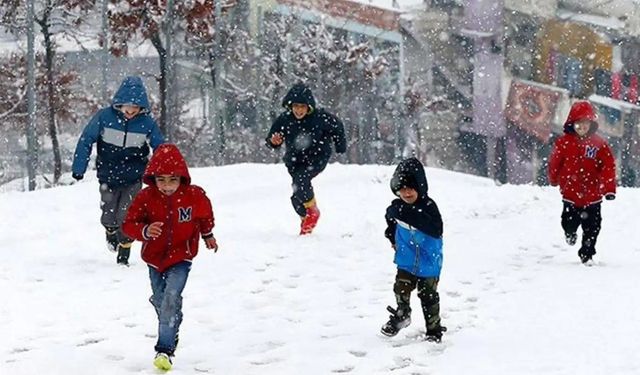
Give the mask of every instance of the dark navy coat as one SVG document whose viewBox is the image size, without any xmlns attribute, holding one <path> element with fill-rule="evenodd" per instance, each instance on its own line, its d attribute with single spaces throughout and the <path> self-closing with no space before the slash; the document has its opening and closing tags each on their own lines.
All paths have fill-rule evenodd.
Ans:
<svg viewBox="0 0 640 375">
<path fill-rule="evenodd" d="M 400 199 L 395 199 L 388 208 L 385 217 L 388 226 L 384 234 L 395 247 L 394 263 L 401 269 L 419 277 L 439 277 L 443 261 L 442 242 L 443 225 L 441 215 L 435 202 L 428 195 L 428 185 L 423 166 L 417 158 L 410 158 L 402 161 L 397 167 L 391 180 L 391 189 L 396 195 L 402 187 L 409 187 L 415 189 L 418 193 L 418 200 L 413 204 L 409 204 Z"/>
<path fill-rule="evenodd" d="M 284 98 L 282 104 L 287 109 L 274 121 L 265 141 L 269 147 L 276 148 L 281 146 L 274 146 L 269 140 L 274 133 L 280 133 L 284 136 L 285 153 L 283 160 L 290 170 L 300 166 L 323 169 L 327 163 L 332 153 L 331 145 L 334 144 L 337 153 L 344 153 L 346 149 L 346 142 L 343 123 L 336 117 L 323 109 L 316 108 L 316 102 L 310 89 L 304 83 L 298 83 L 292 87 Z M 296 119 L 291 110 L 292 103 L 308 104 L 310 112 L 300 120 Z"/>
<path fill-rule="evenodd" d="M 99 182 L 113 188 L 129 185 L 140 181 L 148 160 L 149 151 L 149 144 L 154 149 L 165 142 L 157 124 L 150 114 L 150 107 L 145 88 L 142 81 L 139 77 L 127 77 L 123 82 L 113 98 L 111 106 L 102 109 L 95 114 L 83 131 L 76 148 L 72 168 L 72 174 L 82 177 L 86 171 L 94 143 L 97 143 L 97 154 L 96 165 Z M 141 112 L 131 119 L 127 120 L 119 109 L 123 104 L 133 104 L 142 108 Z"/>
</svg>

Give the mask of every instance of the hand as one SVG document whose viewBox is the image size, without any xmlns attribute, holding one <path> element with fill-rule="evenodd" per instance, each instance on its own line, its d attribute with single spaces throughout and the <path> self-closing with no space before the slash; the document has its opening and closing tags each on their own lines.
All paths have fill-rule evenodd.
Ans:
<svg viewBox="0 0 640 375">
<path fill-rule="evenodd" d="M 162 222 L 155 222 L 146 227 L 145 232 L 145 236 L 154 239 L 160 236 L 162 232 L 161 226 L 162 227 L 164 223 Z"/>
<path fill-rule="evenodd" d="M 283 141 L 283 136 L 281 133 L 277 132 L 271 136 L 270 141 L 272 145 L 277 146 L 281 145 Z"/>
<path fill-rule="evenodd" d="M 607 193 L 605 196 L 605 199 L 608 200 L 615 200 L 616 197 L 615 194 L 611 193 Z"/>
<path fill-rule="evenodd" d="M 83 179 L 83 175 L 81 174 L 77 174 L 73 173 L 72 176 L 72 178 L 78 181 L 79 181 Z"/>
<path fill-rule="evenodd" d="M 213 249 L 217 254 L 218 249 L 218 245 L 216 240 L 215 237 L 211 237 L 204 240 L 206 245 L 207 249 Z"/>
</svg>

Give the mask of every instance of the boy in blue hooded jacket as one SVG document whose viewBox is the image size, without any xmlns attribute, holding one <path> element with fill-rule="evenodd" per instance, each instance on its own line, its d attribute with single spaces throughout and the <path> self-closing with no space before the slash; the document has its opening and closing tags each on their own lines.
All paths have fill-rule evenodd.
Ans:
<svg viewBox="0 0 640 375">
<path fill-rule="evenodd" d="M 396 298 L 397 308 L 386 307 L 391 314 L 388 321 L 381 329 L 381 333 L 387 336 L 395 336 L 399 330 L 408 326 L 411 321 L 410 295 L 417 286 L 426 325 L 427 341 L 441 342 L 442 334 L 447 329 L 441 325 L 439 299 L 437 288 L 443 261 L 442 246 L 443 222 L 436 203 L 428 195 L 428 185 L 423 165 L 417 158 L 410 158 L 402 161 L 395 170 L 390 185 L 392 192 L 400 198 L 395 199 L 387 209 L 385 217 L 388 225 L 384 235 L 390 240 L 395 252 L 394 263 L 398 266 L 393 290 Z"/>
<path fill-rule="evenodd" d="M 132 240 L 123 234 L 120 228 L 130 203 L 141 188 L 141 179 L 148 161 L 149 144 L 154 150 L 165 141 L 157 125 L 150 112 L 151 108 L 143 82 L 140 77 L 126 77 L 113 97 L 111 106 L 102 109 L 96 113 L 84 129 L 76 147 L 72 168 L 72 177 L 80 181 L 84 176 L 91 156 L 93 144 L 97 142 L 97 153 L 96 164 L 101 196 L 101 223 L 105 227 L 108 250 L 117 251 L 117 264 L 128 265 Z"/>
</svg>

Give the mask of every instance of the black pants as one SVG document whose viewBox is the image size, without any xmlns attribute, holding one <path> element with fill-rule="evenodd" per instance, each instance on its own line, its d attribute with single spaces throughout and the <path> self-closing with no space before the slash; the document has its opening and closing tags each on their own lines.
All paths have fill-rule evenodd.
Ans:
<svg viewBox="0 0 640 375">
<path fill-rule="evenodd" d="M 306 215 L 306 209 L 303 204 L 314 198 L 314 194 L 313 187 L 311 183 L 312 179 L 316 177 L 326 167 L 326 163 L 319 166 L 299 164 L 288 166 L 288 171 L 292 178 L 292 187 L 293 193 L 291 197 L 291 202 L 297 214 L 302 217 Z"/>
<path fill-rule="evenodd" d="M 582 244 L 578 254 L 591 257 L 597 253 L 595 247 L 599 231 L 600 233 L 602 219 L 601 214 L 601 203 L 593 204 L 583 208 L 577 207 L 568 202 L 564 202 L 563 211 L 561 217 L 561 223 L 562 227 L 566 233 L 576 233 L 578 228 L 582 226 L 583 233 L 582 238 Z"/>
<path fill-rule="evenodd" d="M 394 291 L 399 308 L 403 308 L 409 307 L 411 293 L 417 286 L 418 296 L 420 299 L 426 325 L 427 331 L 430 331 L 439 329 L 441 321 L 439 311 L 440 313 L 439 295 L 436 289 L 440 278 L 430 277 L 424 278 L 418 277 L 406 271 L 398 269 L 394 286 Z"/>
</svg>

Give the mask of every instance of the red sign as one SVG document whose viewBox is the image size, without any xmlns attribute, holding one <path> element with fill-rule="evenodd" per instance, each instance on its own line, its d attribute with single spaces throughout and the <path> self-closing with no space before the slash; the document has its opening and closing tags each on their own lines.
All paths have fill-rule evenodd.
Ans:
<svg viewBox="0 0 640 375">
<path fill-rule="evenodd" d="M 542 141 L 547 142 L 551 134 L 552 123 L 558 102 L 562 94 L 539 84 L 513 80 L 510 88 L 505 116 L 508 121 L 536 137 Z"/>
</svg>

